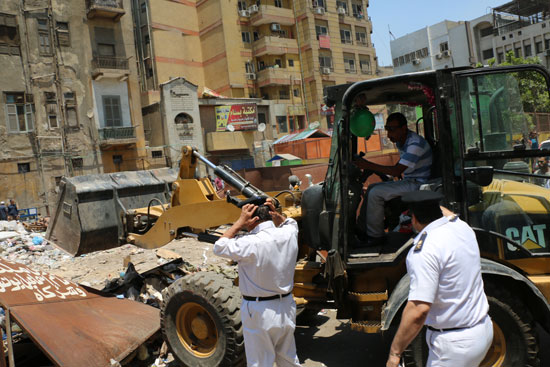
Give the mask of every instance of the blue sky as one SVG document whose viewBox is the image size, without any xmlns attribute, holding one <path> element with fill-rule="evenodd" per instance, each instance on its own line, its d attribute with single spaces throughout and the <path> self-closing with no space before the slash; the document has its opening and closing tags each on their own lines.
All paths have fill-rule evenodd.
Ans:
<svg viewBox="0 0 550 367">
<path fill-rule="evenodd" d="M 491 11 L 490 8 L 509 2 L 505 0 L 421 0 L 414 1 L 405 0 L 371 0 L 367 10 L 372 19 L 373 25 L 372 41 L 374 42 L 380 66 L 391 66 L 390 36 L 388 30 L 388 24 L 394 36 L 398 38 L 402 36 L 446 19 L 454 21 L 474 19 Z"/>
</svg>

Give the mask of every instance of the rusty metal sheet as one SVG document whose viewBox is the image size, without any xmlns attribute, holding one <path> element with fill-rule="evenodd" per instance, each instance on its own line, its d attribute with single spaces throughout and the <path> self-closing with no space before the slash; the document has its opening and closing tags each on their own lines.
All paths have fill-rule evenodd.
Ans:
<svg viewBox="0 0 550 367">
<path fill-rule="evenodd" d="M 156 332 L 160 326 L 159 310 L 138 302 L 106 296 L 101 293 L 53 275 L 33 270 L 24 265 L 13 263 L 0 259 L 0 304 L 10 312 L 13 318 L 48 357 L 58 366 L 74 366 L 105 367 L 111 365 L 110 360 L 121 361 Z"/>
</svg>

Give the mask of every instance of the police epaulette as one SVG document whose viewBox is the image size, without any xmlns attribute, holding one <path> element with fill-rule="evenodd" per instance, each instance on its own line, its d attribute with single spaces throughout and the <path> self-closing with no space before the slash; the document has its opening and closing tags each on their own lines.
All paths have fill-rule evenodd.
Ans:
<svg viewBox="0 0 550 367">
<path fill-rule="evenodd" d="M 425 240 L 426 239 L 428 234 L 427 232 L 423 232 L 417 242 L 414 248 L 415 253 L 416 252 L 421 251 L 422 248 Z"/>
</svg>

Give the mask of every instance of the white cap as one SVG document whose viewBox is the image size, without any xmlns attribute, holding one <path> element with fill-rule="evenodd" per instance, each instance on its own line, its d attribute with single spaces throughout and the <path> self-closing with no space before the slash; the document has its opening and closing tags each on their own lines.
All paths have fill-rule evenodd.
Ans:
<svg viewBox="0 0 550 367">
<path fill-rule="evenodd" d="M 5 202 L 3 201 L 1 201 L 0 204 L 5 204 Z"/>
</svg>

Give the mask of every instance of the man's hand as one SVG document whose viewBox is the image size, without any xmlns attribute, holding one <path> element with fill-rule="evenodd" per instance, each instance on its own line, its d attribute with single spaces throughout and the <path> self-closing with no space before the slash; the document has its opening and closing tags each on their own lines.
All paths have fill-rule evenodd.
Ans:
<svg viewBox="0 0 550 367">
<path fill-rule="evenodd" d="M 271 215 L 273 223 L 278 227 L 279 226 L 286 220 L 285 216 L 278 212 L 275 207 L 273 203 L 273 199 L 270 198 L 266 199 L 265 205 L 270 209 L 269 215 L 270 214 Z"/>
<path fill-rule="evenodd" d="M 257 206 L 253 204 L 245 204 L 241 209 L 241 214 L 238 220 L 224 233 L 222 237 L 229 238 L 234 238 L 239 231 L 244 228 L 251 228 L 255 222 L 259 220 L 259 217 L 253 215 L 255 210 Z"/>
<path fill-rule="evenodd" d="M 399 367 L 400 365 L 400 358 L 394 355 L 390 355 L 387 361 L 386 366 L 387 367 Z"/>
<path fill-rule="evenodd" d="M 253 204 L 245 204 L 241 209 L 241 214 L 238 220 L 237 219 L 236 225 L 237 223 L 239 224 L 241 229 L 244 228 L 248 228 L 252 226 L 255 222 L 259 220 L 259 217 L 255 216 L 253 216 L 255 209 L 256 211 L 257 206 Z"/>
</svg>

